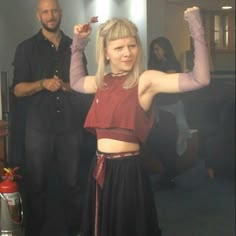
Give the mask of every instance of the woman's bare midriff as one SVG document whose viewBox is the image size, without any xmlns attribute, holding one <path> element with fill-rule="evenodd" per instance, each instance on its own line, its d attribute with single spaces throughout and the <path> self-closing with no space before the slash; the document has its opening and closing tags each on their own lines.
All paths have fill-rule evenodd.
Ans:
<svg viewBox="0 0 236 236">
<path fill-rule="evenodd" d="M 139 151 L 140 149 L 140 147 L 138 143 L 131 143 L 117 140 L 111 139 L 101 138 L 103 139 L 98 139 L 97 144 L 97 149 L 102 152 L 109 153 L 117 153 L 124 152 Z"/>
</svg>

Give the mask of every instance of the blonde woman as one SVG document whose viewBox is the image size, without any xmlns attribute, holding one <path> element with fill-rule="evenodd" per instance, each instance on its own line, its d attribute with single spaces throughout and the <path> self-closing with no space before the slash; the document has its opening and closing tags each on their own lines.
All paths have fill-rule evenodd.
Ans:
<svg viewBox="0 0 236 236">
<path fill-rule="evenodd" d="M 74 34 L 70 72 L 70 86 L 76 91 L 84 93 L 95 93 L 95 98 L 86 119 L 84 127 L 94 133 L 97 138 L 97 154 L 91 169 L 87 196 L 88 202 L 86 208 L 82 236 L 161 236 L 161 231 L 159 227 L 157 213 L 153 196 L 147 177 L 140 160 L 141 147 L 150 132 L 154 119 L 154 110 L 152 104 L 154 96 L 159 93 L 175 93 L 198 89 L 209 84 L 210 78 L 207 50 L 199 10 L 196 6 L 186 10 L 184 15 L 189 24 L 195 47 L 195 64 L 192 72 L 168 74 L 154 70 L 144 70 L 142 64 L 142 48 L 137 28 L 129 19 L 117 18 L 109 20 L 99 27 L 96 40 L 96 47 L 98 69 L 95 76 L 86 76 L 83 70 L 82 61 L 82 56 L 88 37 L 91 32 L 91 27 L 85 27 L 79 24 L 74 27 Z"/>
</svg>

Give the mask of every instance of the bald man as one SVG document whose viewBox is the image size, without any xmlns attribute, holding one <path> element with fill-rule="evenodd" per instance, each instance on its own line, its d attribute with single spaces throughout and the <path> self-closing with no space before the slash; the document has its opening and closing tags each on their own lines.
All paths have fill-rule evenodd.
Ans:
<svg viewBox="0 0 236 236">
<path fill-rule="evenodd" d="M 80 217 L 81 212 L 79 198 L 80 200 L 79 166 L 79 162 L 81 154 L 82 142 L 84 135 L 83 122 L 87 108 L 81 95 L 71 90 L 69 83 L 70 47 L 72 40 L 64 34 L 60 27 L 62 16 L 62 10 L 57 0 L 39 0 L 37 7 L 37 18 L 41 24 L 41 28 L 38 33 L 20 43 L 15 51 L 14 66 L 13 92 L 18 104 L 20 104 L 25 109 L 20 109 L 21 119 L 21 125 L 16 115 L 12 120 L 13 126 L 12 143 L 18 143 L 18 147 L 24 145 L 22 157 L 20 164 L 24 170 L 25 189 L 26 221 L 25 228 L 26 236 L 36 236 L 49 235 L 41 233 L 45 223 L 47 209 L 48 187 L 49 173 L 53 166 L 57 167 L 55 173 L 59 174 L 55 178 L 61 190 L 60 195 L 64 195 L 64 201 L 59 207 L 65 217 L 66 228 L 71 236 L 77 235 L 79 231 Z M 11 156 L 18 155 L 14 145 L 10 148 Z M 55 233 L 50 235 L 64 236 L 66 234 L 53 232 Z M 84 54 L 84 65 L 86 72 L 86 59 Z M 21 129 L 21 133 L 19 135 L 17 127 Z M 14 157 L 12 157 L 12 162 L 14 165 Z"/>
</svg>

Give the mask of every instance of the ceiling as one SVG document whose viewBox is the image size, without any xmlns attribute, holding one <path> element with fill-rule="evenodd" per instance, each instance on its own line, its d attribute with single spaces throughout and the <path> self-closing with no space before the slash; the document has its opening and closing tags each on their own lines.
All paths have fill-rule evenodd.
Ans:
<svg viewBox="0 0 236 236">
<path fill-rule="evenodd" d="M 229 5 L 233 7 L 233 11 L 235 8 L 235 0 L 167 0 L 168 3 L 179 4 L 187 7 L 196 6 L 197 6 L 204 10 L 221 10 L 221 7 L 227 5 Z"/>
</svg>

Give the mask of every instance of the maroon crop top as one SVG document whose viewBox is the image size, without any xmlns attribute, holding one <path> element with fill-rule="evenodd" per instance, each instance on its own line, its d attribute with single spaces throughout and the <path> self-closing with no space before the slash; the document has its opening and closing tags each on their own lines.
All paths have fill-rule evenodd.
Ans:
<svg viewBox="0 0 236 236">
<path fill-rule="evenodd" d="M 154 119 L 154 112 L 152 108 L 150 113 L 145 112 L 139 104 L 138 97 L 138 85 L 130 89 L 123 89 L 123 84 L 126 78 L 126 76 L 113 77 L 110 73 L 105 78 L 106 87 L 102 89 L 98 89 L 88 114 L 85 122 L 84 127 L 97 135 L 97 138 L 109 138 L 124 141 L 137 143 L 140 142 L 144 143 L 152 127 Z"/>
</svg>

